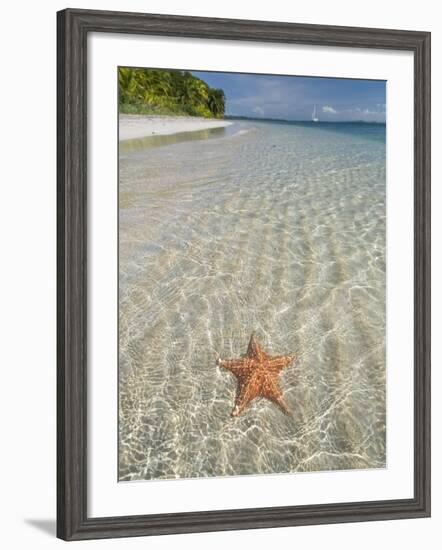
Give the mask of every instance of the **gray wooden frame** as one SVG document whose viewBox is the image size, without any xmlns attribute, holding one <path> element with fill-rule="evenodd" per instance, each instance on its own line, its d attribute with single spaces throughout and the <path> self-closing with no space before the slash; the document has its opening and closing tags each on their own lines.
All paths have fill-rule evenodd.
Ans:
<svg viewBox="0 0 442 550">
<path fill-rule="evenodd" d="M 189 17 L 68 9 L 57 13 L 58 126 L 57 185 L 57 316 L 57 536 L 66 540 L 153 535 L 360 521 L 426 517 L 430 516 L 430 33 L 409 31 Z M 397 500 L 163 514 L 92 518 L 87 515 L 87 227 L 86 220 L 87 182 L 87 36 L 89 32 L 102 32 L 321 45 L 411 51 L 414 55 L 414 343 L 414 498 Z"/>
</svg>

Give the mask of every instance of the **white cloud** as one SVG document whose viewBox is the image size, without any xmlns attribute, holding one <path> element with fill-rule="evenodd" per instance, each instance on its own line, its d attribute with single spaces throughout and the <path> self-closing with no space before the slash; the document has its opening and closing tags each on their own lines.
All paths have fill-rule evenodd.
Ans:
<svg viewBox="0 0 442 550">
<path fill-rule="evenodd" d="M 327 105 L 322 107 L 322 112 L 325 113 L 336 114 L 339 112 L 331 106 Z"/>
<path fill-rule="evenodd" d="M 367 122 L 385 122 L 385 110 L 381 108 L 379 109 L 356 106 L 351 108 L 341 110 L 339 113 L 343 116 L 345 120 L 363 120 Z"/>
<path fill-rule="evenodd" d="M 313 94 L 311 84 L 295 78 L 283 77 L 272 77 L 264 75 L 241 75 L 241 85 L 233 98 L 228 97 L 226 105 L 228 115 L 239 115 L 260 118 L 278 118 L 292 120 L 310 120 L 313 106 L 315 103 L 319 119 L 326 121 L 346 121 L 363 120 L 368 122 L 375 121 L 385 121 L 385 110 L 384 103 L 347 102 L 346 97 L 332 96 L 323 98 L 319 93 Z"/>
</svg>

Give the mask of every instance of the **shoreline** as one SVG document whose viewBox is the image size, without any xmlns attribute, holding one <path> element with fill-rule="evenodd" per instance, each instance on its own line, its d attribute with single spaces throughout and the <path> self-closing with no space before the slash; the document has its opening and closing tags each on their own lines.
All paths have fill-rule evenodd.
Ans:
<svg viewBox="0 0 442 550">
<path fill-rule="evenodd" d="M 182 133 L 231 126 L 233 122 L 221 119 L 209 119 L 201 117 L 171 116 L 164 116 L 119 114 L 119 142 L 158 135 L 170 135 Z"/>
</svg>

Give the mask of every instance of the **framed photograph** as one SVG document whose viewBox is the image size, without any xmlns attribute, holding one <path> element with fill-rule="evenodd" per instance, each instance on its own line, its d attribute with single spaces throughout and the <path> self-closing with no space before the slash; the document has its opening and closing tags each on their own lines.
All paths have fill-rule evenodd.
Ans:
<svg viewBox="0 0 442 550">
<path fill-rule="evenodd" d="M 430 516 L 430 33 L 424 32 L 67 9 L 58 14 L 58 537 L 73 540 L 423 517 Z"/>
</svg>

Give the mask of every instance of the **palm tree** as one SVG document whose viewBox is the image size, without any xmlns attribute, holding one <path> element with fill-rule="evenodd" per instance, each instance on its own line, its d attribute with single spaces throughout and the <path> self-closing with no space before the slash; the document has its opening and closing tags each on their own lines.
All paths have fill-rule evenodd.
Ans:
<svg viewBox="0 0 442 550">
<path fill-rule="evenodd" d="M 153 103 L 159 104 L 165 106 L 169 104 L 172 92 L 172 88 L 170 74 L 166 71 L 148 70 L 144 70 L 141 74 L 139 78 L 140 87 L 143 89 L 142 98 L 143 102 L 148 104 Z"/>
<path fill-rule="evenodd" d="M 119 68 L 119 99 L 120 105 L 130 105 L 136 110 L 151 109 L 161 112 L 170 112 L 208 117 L 222 117 L 225 109 L 225 98 L 223 90 L 210 88 L 204 81 L 194 76 L 189 72 L 173 70 Z"/>
<path fill-rule="evenodd" d="M 132 98 L 137 95 L 138 83 L 133 70 L 129 68 L 125 68 L 121 67 L 119 70 L 119 99 L 120 103 L 129 103 Z"/>
<path fill-rule="evenodd" d="M 225 95 L 223 89 L 216 89 L 210 88 L 209 93 L 208 102 L 208 106 L 213 116 L 219 118 L 224 116 L 225 108 Z"/>
<path fill-rule="evenodd" d="M 179 100 L 184 107 L 204 116 L 207 109 L 207 105 L 209 90 L 209 88 L 206 83 L 199 79 L 192 76 L 190 73 L 186 72 L 183 76 L 182 86 L 180 92 Z"/>
</svg>

